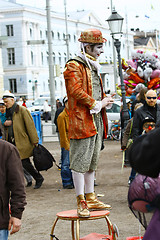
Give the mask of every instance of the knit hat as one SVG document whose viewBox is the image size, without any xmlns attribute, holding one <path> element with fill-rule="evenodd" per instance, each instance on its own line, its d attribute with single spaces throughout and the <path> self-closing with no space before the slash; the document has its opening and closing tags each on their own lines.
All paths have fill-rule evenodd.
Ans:
<svg viewBox="0 0 160 240">
<path fill-rule="evenodd" d="M 2 99 L 9 98 L 14 98 L 14 94 L 7 90 L 6 90 L 3 95 L 2 98 Z"/>
</svg>

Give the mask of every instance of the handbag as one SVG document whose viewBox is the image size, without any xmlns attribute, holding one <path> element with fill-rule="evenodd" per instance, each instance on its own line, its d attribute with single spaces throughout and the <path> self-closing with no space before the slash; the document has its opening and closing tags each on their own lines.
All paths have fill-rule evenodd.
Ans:
<svg viewBox="0 0 160 240">
<path fill-rule="evenodd" d="M 42 171 L 46 170 L 46 171 L 52 167 L 53 165 L 53 161 L 57 167 L 59 167 L 56 163 L 56 162 L 53 156 L 52 155 L 43 145 L 39 144 L 33 149 L 33 160 L 35 167 L 37 170 L 38 171 Z"/>
</svg>

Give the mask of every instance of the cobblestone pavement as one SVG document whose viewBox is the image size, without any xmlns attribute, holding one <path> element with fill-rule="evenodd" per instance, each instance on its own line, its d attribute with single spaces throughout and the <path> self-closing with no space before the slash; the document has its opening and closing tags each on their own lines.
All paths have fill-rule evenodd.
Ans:
<svg viewBox="0 0 160 240">
<path fill-rule="evenodd" d="M 75 189 L 63 189 L 62 186 L 60 172 L 55 165 L 46 172 L 42 172 L 45 180 L 41 188 L 36 190 L 32 187 L 26 188 L 27 198 L 27 205 L 23 215 L 22 227 L 20 232 L 9 237 L 10 240 L 49 240 L 51 229 L 57 213 L 65 210 L 76 209 Z M 126 240 L 126 237 L 133 236 L 138 236 L 140 227 L 138 221 L 131 212 L 128 207 L 127 200 L 128 185 L 127 185 L 130 168 L 121 169 L 122 161 L 122 153 L 120 150 L 120 143 L 116 141 L 107 141 L 105 143 L 105 147 L 101 154 L 96 175 L 96 181 L 98 185 L 95 189 L 96 193 L 102 195 L 99 200 L 112 205 L 112 209 L 110 213 L 110 220 L 118 226 L 119 232 L 119 240 Z M 80 223 L 80 237 L 85 236 L 91 232 L 106 233 L 107 229 L 106 223 L 104 219 L 93 221 L 85 221 Z M 60 240 L 72 240 L 70 222 L 59 220 L 56 227 L 55 232 L 56 237 Z M 50 151 L 58 162 L 60 158 L 60 148 L 58 140 L 51 142 L 45 142 L 44 144 Z"/>
</svg>

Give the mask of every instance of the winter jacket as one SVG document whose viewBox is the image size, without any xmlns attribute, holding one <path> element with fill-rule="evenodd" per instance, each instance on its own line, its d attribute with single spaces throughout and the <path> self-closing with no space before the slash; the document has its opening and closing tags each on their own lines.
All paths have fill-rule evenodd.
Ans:
<svg viewBox="0 0 160 240">
<path fill-rule="evenodd" d="M 69 113 L 66 109 L 66 107 L 59 115 L 57 120 L 58 126 L 60 137 L 60 142 L 61 148 L 64 148 L 65 150 L 69 150 L 70 146 L 70 143 L 68 135 L 69 125 Z"/>
<path fill-rule="evenodd" d="M 79 57 L 74 59 L 67 62 L 64 72 L 65 83 L 68 97 L 69 111 L 69 139 L 81 139 L 90 137 L 96 135 L 97 133 L 96 127 L 94 122 L 93 117 L 90 113 L 90 109 L 94 108 L 96 102 L 92 95 L 92 79 L 91 72 L 86 63 Z M 105 107 L 102 110 L 102 115 L 104 127 L 104 133 L 105 139 L 107 136 L 108 124 L 106 112 Z M 102 93 L 102 100 L 104 96 L 102 85 L 102 80 L 100 77 L 100 81 Z"/>
<path fill-rule="evenodd" d="M 146 117 L 153 118 L 154 118 L 153 116 L 148 109 L 147 103 L 144 104 L 144 105 L 136 110 L 134 114 L 133 121 L 133 126 L 132 130 L 133 138 L 134 139 L 140 135 L 142 134 L 143 130 L 143 121 Z M 156 127 L 160 127 L 160 108 L 156 103 Z"/>
<path fill-rule="evenodd" d="M 25 198 L 26 198 L 24 182 L 24 175 L 22 165 L 19 154 L 15 146 L 14 145 L 2 140 L 0 140 L 0 229 L 8 229 L 9 217 L 10 219 L 9 212 L 9 200 L 10 198 L 11 212 L 11 216 L 21 219 L 22 215 L 22 213 L 26 204 Z"/>
<path fill-rule="evenodd" d="M 33 152 L 34 144 L 38 143 L 38 137 L 37 133 L 32 116 L 31 115 L 27 108 L 17 105 L 14 113 L 13 114 L 12 120 L 13 122 L 13 130 L 14 134 L 15 144 L 18 149 L 21 159 L 24 159 L 32 156 L 33 154 Z M 7 127 L 5 128 L 6 134 L 6 139 L 8 142 L 8 138 L 7 133 L 8 129 Z"/>
</svg>

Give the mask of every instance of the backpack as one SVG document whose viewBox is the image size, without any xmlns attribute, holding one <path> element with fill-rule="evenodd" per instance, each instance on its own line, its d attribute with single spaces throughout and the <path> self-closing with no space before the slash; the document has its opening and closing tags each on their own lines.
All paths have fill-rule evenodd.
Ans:
<svg viewBox="0 0 160 240">
<path fill-rule="evenodd" d="M 46 170 L 46 171 L 52 167 L 53 165 L 53 161 L 57 167 L 59 167 L 56 163 L 56 162 L 53 156 L 52 155 L 43 145 L 39 144 L 33 149 L 33 160 L 35 167 L 37 170 L 38 171 L 42 171 Z"/>
</svg>

